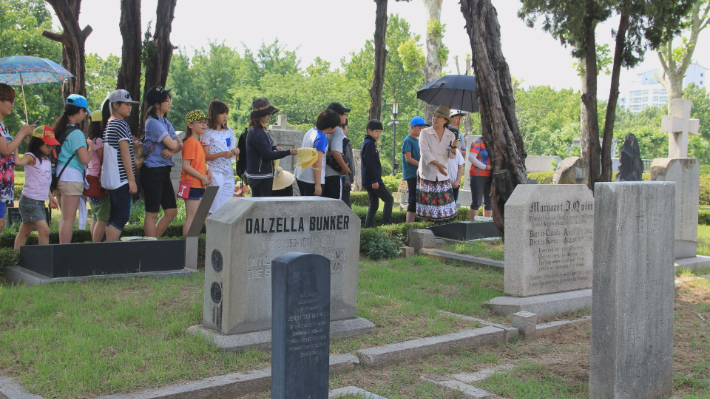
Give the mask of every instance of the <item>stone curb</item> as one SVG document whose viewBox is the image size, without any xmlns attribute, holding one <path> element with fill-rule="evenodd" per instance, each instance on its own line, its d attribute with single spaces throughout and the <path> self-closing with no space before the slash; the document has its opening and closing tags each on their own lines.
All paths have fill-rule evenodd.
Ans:
<svg viewBox="0 0 710 399">
<path fill-rule="evenodd" d="M 236 373 L 180 384 L 158 389 L 133 393 L 105 396 L 97 399 L 230 399 L 250 393 L 261 392 L 270 389 L 271 379 L 271 369 L 267 368 L 244 374 Z M 352 371 L 359 362 L 358 358 L 353 355 L 330 355 L 330 374 Z"/>
<path fill-rule="evenodd" d="M 503 325 L 501 324 L 490 322 L 486 320 L 470 316 L 453 313 L 446 311 L 438 311 L 442 314 L 455 317 L 467 321 L 476 322 L 481 324 L 485 326 L 489 326 L 499 328 L 504 330 L 506 339 L 505 342 L 508 343 L 512 340 L 519 337 L 519 332 L 517 328 Z"/>
<path fill-rule="evenodd" d="M 26 391 L 24 387 L 13 379 L 5 376 L 0 376 L 0 399 L 43 399 L 42 396 L 32 394 Z"/>
<path fill-rule="evenodd" d="M 494 267 L 500 269 L 504 269 L 504 261 L 500 261 L 476 257 L 438 249 L 430 248 L 422 248 L 420 252 L 422 254 L 433 257 L 444 262 L 451 262 L 453 261 L 460 262 L 468 266 L 481 266 Z"/>
<path fill-rule="evenodd" d="M 591 316 L 585 316 L 581 318 L 573 320 L 565 320 L 549 322 L 536 325 L 536 330 L 535 330 L 533 338 L 536 338 L 544 336 L 549 335 L 556 332 L 562 328 L 562 327 L 591 320 Z"/>
<path fill-rule="evenodd" d="M 418 339 L 361 350 L 357 352 L 359 358 L 362 365 L 369 368 L 383 366 L 397 362 L 427 356 L 438 353 L 445 353 L 454 349 L 475 347 L 500 342 L 505 342 L 505 330 L 488 326 L 472 330 L 467 330 L 445 335 Z"/>
<path fill-rule="evenodd" d="M 190 269 L 177 270 L 133 273 L 118 274 L 85 276 L 79 277 L 65 277 L 55 278 L 47 277 L 35 272 L 19 266 L 10 266 L 5 269 L 5 278 L 9 281 L 15 283 L 23 283 L 29 286 L 47 284 L 66 282 L 97 281 L 95 280 L 115 280 L 137 278 L 147 278 L 151 277 L 155 279 L 173 277 L 186 277 L 200 272 L 198 270 Z"/>
<path fill-rule="evenodd" d="M 328 398 L 339 398 L 346 395 L 354 395 L 364 399 L 388 399 L 384 397 L 370 392 L 354 386 L 349 386 L 347 387 L 341 388 L 330 391 Z"/>
<path fill-rule="evenodd" d="M 456 391 L 460 393 L 462 398 L 471 399 L 486 399 L 495 398 L 496 395 L 487 391 L 477 388 L 473 386 L 454 379 L 450 379 L 446 377 L 438 376 L 421 376 L 419 379 L 436 385 L 447 390 Z"/>
</svg>

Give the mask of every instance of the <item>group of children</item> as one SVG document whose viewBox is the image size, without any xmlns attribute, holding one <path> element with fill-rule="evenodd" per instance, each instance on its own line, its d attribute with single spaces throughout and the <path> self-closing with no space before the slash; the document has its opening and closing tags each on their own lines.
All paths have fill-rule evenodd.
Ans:
<svg viewBox="0 0 710 399">
<path fill-rule="evenodd" d="M 176 196 L 170 178 L 173 153 L 182 152 L 181 179 L 178 196 L 185 200 L 186 216 L 183 233 L 188 231 L 207 185 L 217 183 L 224 192 L 212 203 L 211 214 L 235 194 L 235 185 L 231 159 L 239 154 L 234 133 L 227 125 L 228 106 L 217 99 L 209 105 L 209 116 L 197 109 L 185 115 L 186 131 L 182 141 L 166 117 L 171 107 L 170 91 L 157 85 L 146 92 L 145 136 L 142 159 L 135 151 L 140 142 L 134 138 L 126 120 L 137 103 L 126 90 L 117 90 L 109 94 L 101 109 L 93 112 L 89 111 L 86 98 L 74 94 L 67 97 L 63 113 L 52 126 L 34 124 L 23 126 L 14 139 L 2 121 L 2 117 L 10 115 L 14 106 L 15 90 L 0 83 L 0 200 L 0 224 L 4 225 L 6 204 L 14 200 L 14 166 L 23 166 L 25 170 L 25 183 L 19 202 L 19 209 L 22 222 L 15 241 L 15 249 L 24 245 L 33 228 L 39 232 L 39 244 L 49 243 L 49 227 L 46 220 L 45 204 L 48 200 L 51 208 L 60 208 L 62 215 L 59 225 L 59 243 L 70 243 L 77 212 L 87 205 L 82 196 L 90 203 L 92 211 L 91 235 L 94 242 L 117 240 L 130 216 L 132 194 L 137 193 L 136 170 L 141 169 L 141 182 L 145 197 L 146 215 L 144 225 L 146 236 L 160 237 L 177 214 Z M 31 137 L 25 154 L 15 157 L 15 153 L 26 137 Z M 90 119 L 87 139 L 80 127 L 88 114 Z M 156 221 L 161 206 L 165 213 Z"/>
</svg>

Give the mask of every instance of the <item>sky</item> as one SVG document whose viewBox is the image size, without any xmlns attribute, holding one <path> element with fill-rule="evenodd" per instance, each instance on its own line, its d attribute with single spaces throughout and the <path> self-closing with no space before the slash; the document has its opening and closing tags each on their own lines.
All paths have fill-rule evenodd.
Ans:
<svg viewBox="0 0 710 399">
<path fill-rule="evenodd" d="M 369 0 L 178 0 L 171 38 L 172 43 L 186 50 L 190 54 L 212 41 L 223 42 L 242 51 L 244 45 L 255 51 L 263 43 L 272 43 L 276 38 L 289 49 L 296 49 L 304 69 L 317 56 L 331 62 L 332 67 L 339 67 L 341 59 L 361 49 L 374 33 L 375 1 Z M 523 80 L 524 87 L 546 85 L 561 89 L 565 88 L 580 89 L 580 80 L 574 68 L 575 61 L 570 54 L 571 49 L 564 47 L 549 34 L 538 28 L 529 28 L 517 16 L 520 2 L 513 0 L 491 0 L 497 9 L 501 28 L 503 49 L 513 77 Z M 119 27 L 120 0 L 83 0 L 79 24 L 91 24 L 93 32 L 86 41 L 86 53 L 96 53 L 104 57 L 110 54 L 120 55 L 122 43 Z M 450 50 L 449 65 L 443 69 L 448 73 L 457 73 L 453 56 L 458 55 L 461 71 L 465 69 L 463 64 L 467 53 L 471 51 L 458 0 L 443 0 L 441 22 L 447 26 L 443 42 Z M 397 14 L 409 22 L 414 33 L 421 35 L 423 45 L 428 17 L 422 0 L 407 2 L 389 1 L 388 13 Z M 648 52 L 645 61 L 633 70 L 622 69 L 621 83 L 630 82 L 639 73 L 661 67 L 656 52 Z M 694 59 L 705 67 L 710 68 L 710 29 L 706 29 L 700 36 Z M 597 28 L 597 42 L 613 45 L 611 31 L 618 23 L 618 16 Z M 145 29 L 149 21 L 154 20 L 157 0 L 142 0 L 142 23 Z M 599 98 L 604 99 L 608 97 L 610 77 L 599 75 Z M 333 18 L 331 23 L 324 23 L 327 16 Z"/>
</svg>

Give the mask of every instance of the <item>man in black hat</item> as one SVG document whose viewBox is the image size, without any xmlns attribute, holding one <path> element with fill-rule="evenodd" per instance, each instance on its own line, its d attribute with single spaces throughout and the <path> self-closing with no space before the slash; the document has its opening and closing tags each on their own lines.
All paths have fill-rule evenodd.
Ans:
<svg viewBox="0 0 710 399">
<path fill-rule="evenodd" d="M 343 142 L 345 137 L 342 127 L 337 127 L 332 135 L 328 135 L 328 150 L 326 154 L 326 160 L 325 183 L 322 196 L 328 198 L 341 199 L 341 176 L 350 174 L 350 169 L 346 161 L 343 156 Z M 347 114 L 352 110 L 337 102 L 333 102 L 326 108 L 334 111 L 339 115 L 341 120 L 340 125 L 346 124 Z"/>
</svg>

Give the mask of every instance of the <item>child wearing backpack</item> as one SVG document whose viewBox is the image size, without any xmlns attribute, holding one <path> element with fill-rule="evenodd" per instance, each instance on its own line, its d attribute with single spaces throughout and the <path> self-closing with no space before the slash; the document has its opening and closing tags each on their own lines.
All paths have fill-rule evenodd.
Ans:
<svg viewBox="0 0 710 399">
<path fill-rule="evenodd" d="M 14 243 L 14 249 L 18 249 L 25 244 L 28 236 L 35 227 L 38 231 L 39 237 L 38 241 L 40 245 L 48 244 L 50 231 L 46 220 L 45 203 L 49 199 L 51 208 L 57 209 L 57 201 L 51 193 L 50 187 L 52 178 L 50 155 L 56 145 L 59 145 L 51 128 L 43 125 L 36 128 L 33 132 L 26 153 L 20 158 L 15 161 L 15 166 L 25 166 L 25 183 L 19 203 L 19 209 L 22 221 Z"/>
<path fill-rule="evenodd" d="M 201 110 L 195 110 L 188 113 L 185 118 L 186 126 L 185 136 L 182 148 L 183 160 L 181 176 L 181 188 L 185 182 L 189 182 L 190 186 L 189 191 L 186 196 L 182 195 L 185 201 L 186 217 L 183 227 L 183 235 L 186 235 L 191 225 L 198 207 L 205 192 L 205 187 L 211 183 L 212 177 L 210 172 L 207 168 L 205 153 L 200 141 L 200 136 L 205 133 L 207 125 L 207 117 Z"/>
<path fill-rule="evenodd" d="M 54 124 L 53 129 L 61 146 L 58 154 L 56 169 L 57 184 L 56 189 L 61 211 L 61 220 L 59 226 L 59 244 L 71 243 L 73 230 L 80 199 L 84 191 L 85 170 L 84 166 L 89 163 L 93 154 L 93 143 L 85 138 L 84 134 L 78 126 L 85 118 L 89 112 L 86 98 L 75 93 L 67 97 L 63 115 L 58 118 Z"/>
</svg>

